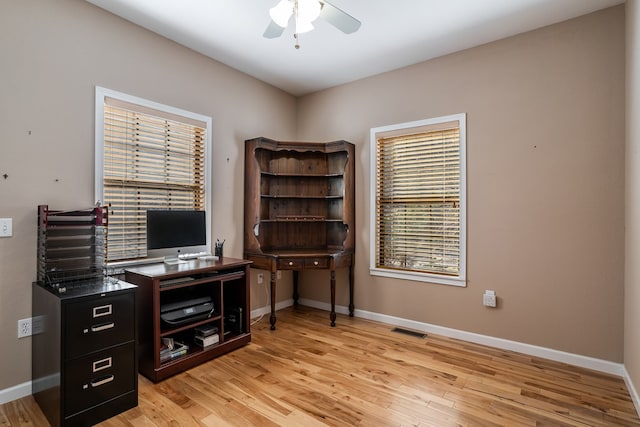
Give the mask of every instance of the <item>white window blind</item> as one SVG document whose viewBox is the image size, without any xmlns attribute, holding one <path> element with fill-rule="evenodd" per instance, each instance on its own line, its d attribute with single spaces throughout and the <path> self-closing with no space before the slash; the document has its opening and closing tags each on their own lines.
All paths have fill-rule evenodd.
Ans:
<svg viewBox="0 0 640 427">
<path fill-rule="evenodd" d="M 104 97 L 104 122 L 102 150 L 103 174 L 102 201 L 109 209 L 109 222 L 107 238 L 107 262 L 136 259 L 146 257 L 146 211 L 150 209 L 175 209 L 206 210 L 206 143 L 207 123 L 113 98 Z"/>
<path fill-rule="evenodd" d="M 399 277 L 415 278 L 417 274 L 433 277 L 451 278 L 457 284 L 464 279 L 464 205 L 464 159 L 461 140 L 461 118 L 449 117 L 430 121 L 414 122 L 408 127 L 375 130 L 371 136 L 375 139 L 374 214 L 372 224 L 374 228 L 372 263 L 373 272 L 386 271 Z"/>
</svg>

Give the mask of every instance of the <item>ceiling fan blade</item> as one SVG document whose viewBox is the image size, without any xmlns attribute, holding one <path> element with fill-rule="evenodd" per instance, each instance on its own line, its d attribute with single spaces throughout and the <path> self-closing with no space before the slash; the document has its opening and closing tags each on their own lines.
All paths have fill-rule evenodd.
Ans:
<svg viewBox="0 0 640 427">
<path fill-rule="evenodd" d="M 272 20 L 271 19 L 270 23 L 263 34 L 263 37 L 270 39 L 280 37 L 283 33 L 285 29 L 277 24 Z"/>
<path fill-rule="evenodd" d="M 334 26 L 341 31 L 347 34 L 351 34 L 359 29 L 361 25 L 361 22 L 340 9 L 332 5 L 326 1 L 321 1 L 322 5 L 320 16 L 322 18 Z"/>
</svg>

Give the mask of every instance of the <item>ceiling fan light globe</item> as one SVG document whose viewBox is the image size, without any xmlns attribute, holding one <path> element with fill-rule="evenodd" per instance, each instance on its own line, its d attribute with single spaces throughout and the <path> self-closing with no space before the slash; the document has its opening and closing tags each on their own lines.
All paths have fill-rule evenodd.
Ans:
<svg viewBox="0 0 640 427">
<path fill-rule="evenodd" d="M 282 0 L 275 6 L 269 9 L 269 13 L 272 20 L 278 25 L 283 28 L 286 28 L 288 24 L 290 18 L 293 13 L 293 3 L 289 0 Z"/>
<path fill-rule="evenodd" d="M 317 0 L 298 0 L 298 17 L 299 21 L 311 24 L 314 20 L 318 18 L 321 12 L 321 3 Z"/>
<path fill-rule="evenodd" d="M 296 33 L 299 34 L 305 33 L 310 31 L 314 29 L 313 25 L 310 21 L 306 21 L 298 20 L 296 24 Z"/>
</svg>

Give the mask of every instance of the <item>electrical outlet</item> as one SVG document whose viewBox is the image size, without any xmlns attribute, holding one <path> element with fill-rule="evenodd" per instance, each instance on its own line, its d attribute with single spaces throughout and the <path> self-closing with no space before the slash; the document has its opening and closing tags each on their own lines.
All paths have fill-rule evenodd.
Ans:
<svg viewBox="0 0 640 427">
<path fill-rule="evenodd" d="M 277 270 L 276 277 L 277 280 L 280 280 L 282 278 L 282 274 L 281 270 Z"/>
<path fill-rule="evenodd" d="M 12 237 L 12 218 L 0 218 L 0 237 Z"/>
<path fill-rule="evenodd" d="M 489 307 L 495 307 L 497 306 L 496 297 L 495 291 L 491 290 L 486 290 L 484 294 L 483 295 L 483 305 Z"/>
<path fill-rule="evenodd" d="M 32 318 L 25 318 L 27 319 L 22 319 L 18 320 L 18 338 L 20 338 L 27 337 L 32 335 Z"/>
<path fill-rule="evenodd" d="M 259 273 L 257 276 L 257 282 L 258 284 L 262 284 L 264 279 L 263 273 Z"/>
</svg>

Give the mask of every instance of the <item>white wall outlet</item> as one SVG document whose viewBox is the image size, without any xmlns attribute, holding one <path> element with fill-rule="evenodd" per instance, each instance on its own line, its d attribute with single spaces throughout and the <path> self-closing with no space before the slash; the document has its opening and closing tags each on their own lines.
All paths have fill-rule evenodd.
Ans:
<svg viewBox="0 0 640 427">
<path fill-rule="evenodd" d="M 27 337 L 32 335 L 32 318 L 25 318 L 27 319 L 22 319 L 18 320 L 18 338 L 20 338 Z"/>
<path fill-rule="evenodd" d="M 277 280 L 280 280 L 282 277 L 282 272 L 281 270 L 277 270 L 276 277 Z"/>
<path fill-rule="evenodd" d="M 12 237 L 12 218 L 0 218 L 0 237 Z"/>
<path fill-rule="evenodd" d="M 497 305 L 497 299 L 495 291 L 491 290 L 486 290 L 484 294 L 483 295 L 483 305 L 489 307 L 496 307 Z"/>
<path fill-rule="evenodd" d="M 258 284 L 262 284 L 264 280 L 264 276 L 263 273 L 259 273 L 257 276 L 257 282 Z"/>
</svg>

